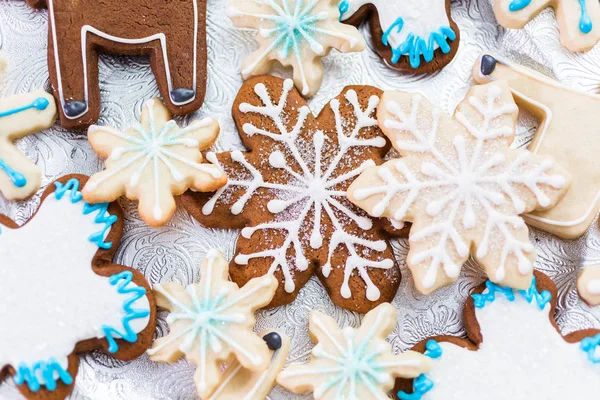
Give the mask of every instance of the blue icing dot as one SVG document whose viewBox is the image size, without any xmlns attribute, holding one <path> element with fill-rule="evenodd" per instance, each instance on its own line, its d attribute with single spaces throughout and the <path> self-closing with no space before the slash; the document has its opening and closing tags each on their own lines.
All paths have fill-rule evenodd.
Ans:
<svg viewBox="0 0 600 400">
<path fill-rule="evenodd" d="M 349 9 L 349 2 L 346 0 L 342 0 L 339 5 L 339 10 L 341 15 L 340 16 L 340 20 L 342 15 L 346 13 Z"/>
<path fill-rule="evenodd" d="M 34 108 L 41 111 L 41 110 L 45 110 L 48 106 L 49 104 L 49 100 L 45 98 L 41 97 L 39 98 L 37 98 L 32 104 L 33 108 Z"/>
<path fill-rule="evenodd" d="M 526 7 L 531 3 L 531 0 L 514 0 L 510 3 L 509 7 L 509 11 L 514 12 L 521 10 Z"/>
<path fill-rule="evenodd" d="M 587 11 L 585 0 L 579 0 L 579 2 L 581 9 L 581 16 L 579 26 L 580 31 L 585 34 L 589 33 L 592 29 L 593 25 L 590 17 Z"/>
<path fill-rule="evenodd" d="M 433 359 L 436 359 L 442 356 L 442 349 L 438 342 L 434 340 L 429 340 L 426 344 L 426 351 L 425 355 Z"/>
<path fill-rule="evenodd" d="M 20 188 L 25 186 L 27 184 L 27 180 L 23 174 L 15 170 L 11 167 L 2 159 L 0 159 L 0 170 L 7 174 L 11 181 L 15 186 Z"/>
</svg>

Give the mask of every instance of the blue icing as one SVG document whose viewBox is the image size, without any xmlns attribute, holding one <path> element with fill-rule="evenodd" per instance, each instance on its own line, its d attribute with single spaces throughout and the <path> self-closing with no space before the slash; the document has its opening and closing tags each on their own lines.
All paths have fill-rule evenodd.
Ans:
<svg viewBox="0 0 600 400">
<path fill-rule="evenodd" d="M 343 15 L 349 10 L 349 4 L 348 0 L 342 0 L 339 5 L 340 16 L 340 20 L 341 20 Z"/>
<path fill-rule="evenodd" d="M 149 310 L 139 309 L 135 309 L 131 306 L 146 294 L 146 289 L 142 287 L 129 285 L 132 281 L 133 275 L 131 271 L 126 271 L 113 275 L 108 279 L 110 284 L 117 287 L 118 294 L 132 294 L 124 304 L 123 308 L 125 315 L 122 320 L 123 332 L 111 326 L 103 325 L 102 329 L 109 344 L 108 350 L 110 354 L 118 351 L 118 345 L 115 340 L 115 337 L 120 338 L 128 342 L 135 342 L 137 339 L 137 333 L 131 328 L 130 323 L 133 320 L 148 317 L 150 314 Z"/>
<path fill-rule="evenodd" d="M 44 110 L 48 107 L 49 103 L 47 99 L 43 97 L 37 98 L 30 104 L 3 111 L 0 111 L 0 117 L 4 117 L 16 114 L 23 111 L 30 110 L 28 109 Z M 19 172 L 15 170 L 4 160 L 0 158 L 0 170 L 7 174 L 9 178 L 14 185 L 19 188 L 24 187 L 27 183 L 25 176 Z"/>
<path fill-rule="evenodd" d="M 402 44 L 392 49 L 392 57 L 391 61 L 394 65 L 399 61 L 401 56 L 406 54 L 409 57 L 411 68 L 417 68 L 421 65 L 421 55 L 426 62 L 432 62 L 436 43 L 444 54 L 450 53 L 450 46 L 447 40 L 452 41 L 456 39 L 456 33 L 448 26 L 442 26 L 436 31 L 432 32 L 427 40 L 420 36 L 416 36 L 411 32 Z M 386 30 L 382 36 L 382 41 L 384 45 L 389 46 L 389 37 L 394 31 L 395 28 L 398 33 L 404 28 L 404 18 L 398 17 L 394 23 Z"/>
<path fill-rule="evenodd" d="M 97 211 L 94 221 L 96 224 L 103 225 L 103 228 L 99 231 L 90 235 L 88 239 L 102 249 L 108 249 L 112 247 L 112 243 L 104 241 L 105 234 L 117 220 L 117 216 L 111 215 L 108 212 L 109 203 L 90 204 L 84 201 L 83 208 L 83 214 L 86 215 Z M 64 185 L 59 182 L 55 182 L 56 189 L 55 196 L 57 200 L 61 200 L 67 191 L 70 191 L 70 199 L 73 204 L 78 203 L 83 199 L 79 188 L 80 182 L 76 179 L 71 179 Z"/>
<path fill-rule="evenodd" d="M 432 389 L 434 385 L 433 381 L 424 374 L 420 374 L 413 382 L 413 393 L 407 393 L 403 391 L 398 392 L 397 394 L 400 400 L 421 400 L 424 395 Z M 442 356 L 442 349 L 438 342 L 434 340 L 429 340 L 426 344 L 426 348 L 425 355 L 433 359 L 436 359 Z"/>
<path fill-rule="evenodd" d="M 514 12 L 519 11 L 528 6 L 531 2 L 531 0 L 513 0 L 509 5 L 509 11 Z"/>
<path fill-rule="evenodd" d="M 583 351 L 587 353 L 587 356 L 590 361 L 595 364 L 600 364 L 600 334 L 590 337 L 585 338 L 581 341 L 580 346 Z"/>
<path fill-rule="evenodd" d="M 531 287 L 527 290 L 521 290 L 515 291 L 514 289 L 500 286 L 490 281 L 486 281 L 486 287 L 488 291 L 487 293 L 477 294 L 473 294 L 474 304 L 476 308 L 482 308 L 486 306 L 486 304 L 495 301 L 497 293 L 501 293 L 511 302 L 515 300 L 515 294 L 518 292 L 529 304 L 534 298 L 541 310 L 551 301 L 551 294 L 546 290 L 538 292 L 536 285 L 536 279 L 533 275 Z"/>
<path fill-rule="evenodd" d="M 125 295 L 132 295 L 123 303 L 123 310 L 125 314 L 122 320 L 123 330 L 121 331 L 111 326 L 106 325 L 102 326 L 102 330 L 109 344 L 108 350 L 111 354 L 118 350 L 118 345 L 114 338 L 122 339 L 128 342 L 133 342 L 137 340 L 137 333 L 130 327 L 130 322 L 135 319 L 145 318 L 150 315 L 150 310 L 135 309 L 131 306 L 146 294 L 146 288 L 129 285 L 132 281 L 133 275 L 131 271 L 125 271 L 109 277 L 109 283 L 113 286 L 117 286 L 117 293 Z M 18 386 L 26 383 L 31 391 L 37 392 L 43 383 L 48 391 L 56 390 L 58 380 L 61 381 L 68 386 L 73 383 L 73 379 L 68 371 L 67 372 L 53 356 L 50 360 L 36 362 L 33 366 L 29 366 L 24 363 L 20 364 L 14 377 L 14 381 Z"/>
</svg>

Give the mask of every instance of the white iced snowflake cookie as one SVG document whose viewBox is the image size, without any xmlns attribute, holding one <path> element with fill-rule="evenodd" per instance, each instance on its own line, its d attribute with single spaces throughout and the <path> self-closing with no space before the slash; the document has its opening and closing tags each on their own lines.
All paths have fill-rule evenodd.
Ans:
<svg viewBox="0 0 600 400">
<path fill-rule="evenodd" d="M 397 311 L 390 303 L 384 303 L 367 313 L 358 329 L 348 327 L 341 329 L 334 319 L 317 311 L 311 311 L 309 319 L 309 331 L 312 339 L 316 344 L 312 351 L 311 361 L 303 365 L 291 365 L 278 375 L 276 383 L 295 393 L 313 392 L 315 399 L 330 400 L 344 399 L 349 400 L 378 400 L 387 399 L 387 392 L 391 390 L 397 377 L 413 378 L 428 371 L 432 362 L 429 358 L 418 353 L 410 351 L 402 354 L 394 355 L 391 346 L 385 339 L 396 326 Z"/>
<path fill-rule="evenodd" d="M 600 305 L 600 265 L 591 265 L 583 267 L 578 279 L 577 284 L 578 291 L 581 298 L 591 306 L 595 306 Z"/>
<path fill-rule="evenodd" d="M 220 365 L 237 360 L 243 367 L 252 371 L 262 372 L 268 369 L 271 361 L 271 353 L 266 343 L 252 331 L 255 323 L 254 312 L 270 302 L 277 287 L 277 280 L 272 276 L 268 275 L 253 279 L 241 288 L 228 279 L 228 262 L 218 250 L 210 250 L 200 266 L 200 282 L 184 287 L 176 283 L 157 284 L 153 288 L 158 306 L 170 311 L 167 321 L 170 328 L 169 334 L 155 341 L 148 353 L 152 361 L 172 362 L 184 356 L 198 368 L 194 377 L 200 398 L 209 398 L 217 389 L 222 379 Z"/>
<path fill-rule="evenodd" d="M 375 49 L 381 57 L 385 59 L 388 65 L 395 69 L 419 72 L 429 72 L 442 68 L 452 60 L 458 49 L 458 27 L 450 17 L 450 0 L 342 0 L 339 5 L 342 21 L 356 25 L 364 20 L 368 19 Z"/>
<path fill-rule="evenodd" d="M 179 195 L 189 189 L 203 192 L 216 190 L 226 183 L 227 177 L 215 166 L 204 162 L 201 151 L 210 147 L 215 141 L 219 133 L 219 125 L 215 120 L 208 118 L 193 122 L 185 128 L 179 128 L 162 102 L 158 99 L 150 99 L 143 105 L 140 123 L 124 132 L 103 126 L 91 126 L 88 131 L 88 139 L 93 148 L 101 157 L 106 158 L 106 169 L 92 176 L 83 190 L 85 200 L 94 203 L 115 200 L 122 195 L 133 200 L 139 200 L 139 212 L 142 219 L 151 226 L 160 226 L 169 221 L 176 209 L 174 195 Z"/>
<path fill-rule="evenodd" d="M 499 23 L 506 28 L 521 29 L 544 9 L 550 6 L 554 9 L 559 27 L 561 44 L 568 49 L 575 52 L 589 50 L 600 40 L 600 3 L 596 0 L 494 0 L 494 11 Z"/>
<path fill-rule="evenodd" d="M 232 0 L 227 10 L 227 14 L 236 26 L 243 28 L 252 28 L 258 31 L 256 39 L 261 46 L 244 60 L 242 67 L 243 79 L 268 73 L 271 69 L 274 61 L 293 68 L 294 82 L 304 96 L 311 97 L 319 90 L 323 77 L 323 67 L 320 59 L 334 48 L 342 52 L 355 52 L 365 49 L 365 42 L 357 29 L 339 22 L 340 14 L 337 0 Z"/>
<path fill-rule="evenodd" d="M 16 147 L 13 142 L 18 139 L 51 127 L 56 120 L 57 112 L 53 97 L 41 89 L 30 93 L 20 94 L 0 99 L 0 194 L 10 200 L 26 199 L 32 195 L 40 188 L 42 171 Z M 0 77 L 3 73 L 7 64 L 5 60 L 0 53 Z"/>
<path fill-rule="evenodd" d="M 477 289 L 466 304 L 464 316 L 468 339 L 446 336 L 436 337 L 437 342 L 427 339 L 414 347 L 421 352 L 425 347 L 437 350 L 428 352 L 433 359 L 430 371 L 414 380 L 414 393 L 398 392 L 399 400 L 494 400 L 567 399 L 590 400 L 597 399 L 600 388 L 600 331 L 593 329 L 579 330 L 562 337 L 555 321 L 556 287 L 548 277 L 536 272 L 528 290 L 516 290 L 496 285 L 489 281 Z"/>
<path fill-rule="evenodd" d="M 465 261 L 472 254 L 484 268 L 490 280 L 518 288 L 529 287 L 536 252 L 529 239 L 527 226 L 519 214 L 552 207 L 569 188 L 570 175 L 548 157 L 537 156 L 525 150 L 509 149 L 514 137 L 518 111 L 506 82 L 472 87 L 452 119 L 419 95 L 401 92 L 385 92 L 378 114 L 379 125 L 402 157 L 364 171 L 349 188 L 348 198 L 373 216 L 413 222 L 409 237 L 410 249 L 407 259 L 419 291 L 429 293 L 456 280 Z"/>
<path fill-rule="evenodd" d="M 5 322 L 0 325 L 0 371 L 10 373 L 21 391 L 27 398 L 64 399 L 72 390 L 78 367 L 77 353 L 97 349 L 110 353 L 123 360 L 129 360 L 143 354 L 154 333 L 154 303 L 146 288 L 147 284 L 142 275 L 135 271 L 112 263 L 112 258 L 120 240 L 123 226 L 117 217 L 120 213 L 118 205 L 100 204 L 92 205 L 84 202 L 79 191 L 80 182 L 88 178 L 81 176 L 64 177 L 48 187 L 42 197 L 40 208 L 26 225 L 19 227 L 5 216 L 0 215 L 0 288 L 4 298 L 0 305 L 0 314 Z"/>
<path fill-rule="evenodd" d="M 400 270 L 394 266 L 393 254 L 379 221 L 374 221 L 346 199 L 346 189 L 364 168 L 380 163 L 389 146 L 378 127 L 375 117 L 381 91 L 369 86 L 348 86 L 315 117 L 291 81 L 264 75 L 247 81 L 240 91 L 233 107 L 233 114 L 247 152 L 234 151 L 207 155 L 209 160 L 220 166 L 231 180 L 213 195 L 188 192 L 182 196 L 182 204 L 203 225 L 218 228 L 242 228 L 230 271 L 232 279 L 241 285 L 253 277 L 273 273 L 281 282 L 271 307 L 291 302 L 315 271 L 336 305 L 364 313 L 382 303 L 393 299 L 400 281 Z"/>
</svg>

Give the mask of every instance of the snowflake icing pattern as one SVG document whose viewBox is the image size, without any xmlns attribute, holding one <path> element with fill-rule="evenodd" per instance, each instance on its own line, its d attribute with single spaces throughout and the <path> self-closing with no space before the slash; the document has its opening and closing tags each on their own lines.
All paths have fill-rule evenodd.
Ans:
<svg viewBox="0 0 600 400">
<path fill-rule="evenodd" d="M 417 287 L 421 292 L 428 293 L 457 279 L 462 265 L 470 254 L 472 242 L 476 245 L 475 257 L 484 267 L 491 280 L 516 288 L 527 288 L 531 280 L 535 250 L 528 237 L 528 229 L 519 214 L 552 207 L 568 189 L 570 181 L 568 173 L 548 158 L 535 155 L 525 150 L 508 149 L 514 138 L 514 128 L 518 111 L 508 87 L 501 82 L 471 89 L 466 99 L 459 106 L 454 119 L 448 117 L 417 94 L 399 93 L 385 93 L 378 115 L 382 128 L 402 157 L 365 172 L 353 183 L 348 192 L 349 199 L 372 215 L 413 222 L 409 238 L 411 247 L 407 261 L 415 277 Z"/>
<path fill-rule="evenodd" d="M 219 169 L 212 165 L 204 163 L 200 152 L 213 144 L 219 132 L 218 123 L 209 117 L 180 130 L 162 102 L 157 99 L 151 99 L 144 104 L 140 123 L 125 132 L 121 132 L 106 126 L 93 126 L 89 128 L 88 137 L 93 148 L 103 157 L 107 157 L 105 171 L 95 174 L 88 182 L 83 191 L 84 198 L 90 202 L 114 201 L 123 193 L 130 198 L 140 200 L 139 210 L 141 218 L 152 226 L 160 226 L 168 221 L 175 210 L 174 194 L 180 194 L 190 187 L 199 191 L 210 191 L 215 190 L 225 184 L 226 178 Z"/>
<path fill-rule="evenodd" d="M 264 276 L 252 280 L 241 288 L 228 280 L 228 263 L 218 250 L 210 250 L 201 266 L 201 282 L 184 287 L 176 283 L 157 284 L 154 288 L 159 306 L 172 312 L 167 318 L 170 328 L 169 335 L 156 340 L 152 348 L 148 350 L 151 360 L 158 361 L 173 362 L 179 358 L 182 351 L 192 363 L 198 366 L 195 376 L 195 380 L 200 398 L 209 398 L 219 386 L 221 373 L 220 368 L 221 362 L 229 359 L 233 353 L 243 367 L 253 370 L 265 370 L 272 360 L 266 343 L 252 331 L 255 323 L 254 312 L 259 308 L 269 303 L 275 292 L 278 282 L 271 276 Z"/>
<path fill-rule="evenodd" d="M 280 385 L 296 393 L 301 393 L 313 389 L 315 399 L 329 400 L 340 399 L 356 400 L 387 399 L 387 393 L 394 385 L 395 377 L 414 378 L 429 370 L 431 363 L 429 358 L 413 351 L 397 355 L 393 355 L 391 345 L 384 340 L 391 332 L 395 326 L 397 318 L 397 310 L 387 302 L 375 308 L 366 315 L 359 329 L 348 327 L 340 329 L 334 319 L 316 311 L 311 312 L 309 321 L 311 336 L 317 338 L 317 345 L 313 348 L 311 361 L 304 365 L 292 365 L 279 374 L 277 380 Z"/>
<path fill-rule="evenodd" d="M 272 60 L 278 60 L 283 66 L 292 66 L 294 70 L 294 80 L 304 96 L 312 96 L 320 86 L 323 72 L 319 59 L 328 54 L 331 48 L 335 48 L 342 52 L 361 51 L 366 47 L 364 41 L 356 28 L 339 22 L 340 14 L 337 0 L 234 0 L 227 11 L 228 15 L 238 27 L 258 29 L 257 40 L 261 46 L 244 61 L 242 73 L 246 80 L 249 76 L 264 74 L 269 71 Z"/>
<path fill-rule="evenodd" d="M 227 184 L 203 204 L 202 215 L 195 214 L 201 222 L 211 224 L 209 219 L 217 207 L 228 207 L 228 215 L 244 217 L 257 208 L 263 210 L 254 225 L 246 225 L 238 242 L 238 253 L 234 259 L 236 264 L 256 269 L 256 263 L 265 263 L 265 259 L 272 259 L 267 273 L 282 272 L 285 292 L 289 294 L 299 290 L 297 275 L 305 271 L 311 273 L 315 260 L 321 265 L 322 278 L 327 278 L 339 267 L 343 272 L 343 282 L 335 288 L 345 299 L 352 298 L 350 279 L 362 279 L 366 298 L 371 301 L 380 300 L 381 292 L 369 276 L 379 270 L 381 274 L 394 266 L 391 250 L 371 219 L 346 200 L 346 190 L 352 180 L 368 167 L 376 165 L 372 158 L 379 160 L 387 148 L 386 140 L 381 136 L 373 115 L 379 103 L 379 96 L 371 95 L 364 110 L 355 89 L 348 89 L 344 95 L 332 100 L 322 114 L 329 113 L 326 119 L 335 120 L 335 127 L 319 130 L 321 117 L 313 118 L 309 108 L 294 90 L 292 80 L 276 80 L 283 88 L 279 101 L 273 102 L 265 84 L 258 78 L 252 92 L 263 105 L 254 105 L 243 102 L 239 106 L 242 117 L 237 120 L 248 140 L 255 140 L 256 145 L 246 143 L 248 147 L 260 147 L 249 153 L 236 151 L 219 155 L 208 154 L 207 159 L 224 170 L 230 178 Z M 252 252 L 244 252 L 246 243 L 255 235 L 260 235 L 264 240 L 253 241 Z M 232 273 L 233 280 L 238 267 L 234 267 Z M 260 116 L 260 126 L 254 125 Z M 284 237 L 276 242 L 278 235 Z"/>
</svg>

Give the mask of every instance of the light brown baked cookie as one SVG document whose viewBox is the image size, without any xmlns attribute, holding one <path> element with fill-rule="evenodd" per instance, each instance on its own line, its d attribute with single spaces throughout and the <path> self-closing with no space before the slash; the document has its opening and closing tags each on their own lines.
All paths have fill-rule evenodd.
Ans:
<svg viewBox="0 0 600 400">
<path fill-rule="evenodd" d="M 123 232 L 123 215 L 118 203 L 91 205 L 83 201 L 79 188 L 88 178 L 79 174 L 62 177 L 47 188 L 42 196 L 40 207 L 27 223 L 20 227 L 6 216 L 0 215 L 0 255 L 2 274 L 0 289 L 5 297 L 0 306 L 0 314 L 4 320 L 0 328 L 0 379 L 12 376 L 22 394 L 29 399 L 63 399 L 71 393 L 77 373 L 80 353 L 99 350 L 121 360 L 131 360 L 141 355 L 149 346 L 154 333 L 156 312 L 154 298 L 143 275 L 132 269 L 111 263 Z"/>
</svg>

